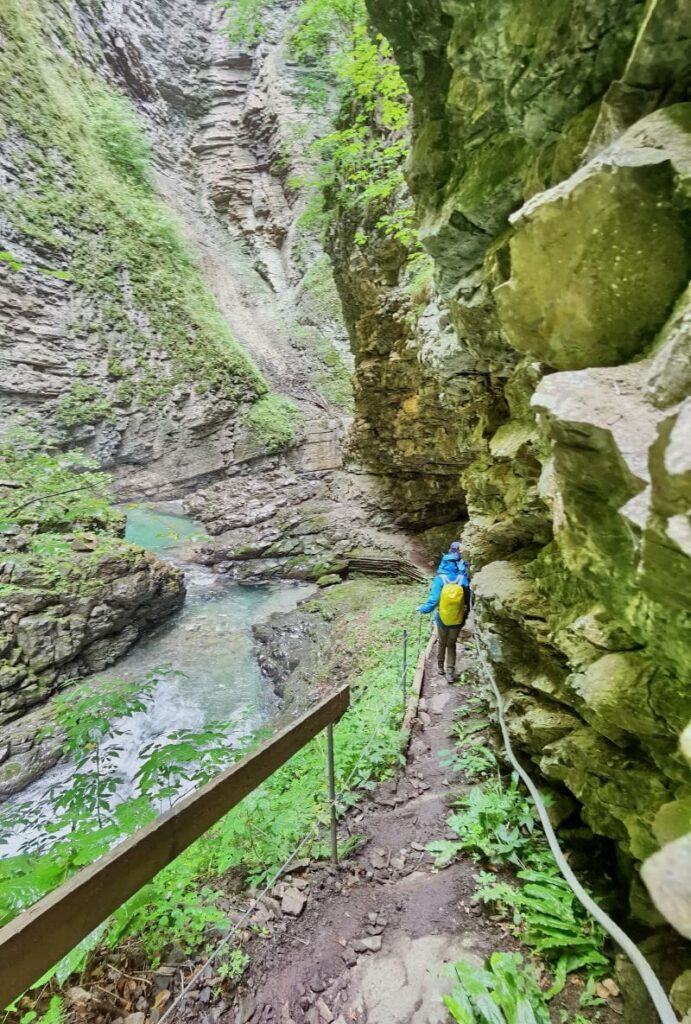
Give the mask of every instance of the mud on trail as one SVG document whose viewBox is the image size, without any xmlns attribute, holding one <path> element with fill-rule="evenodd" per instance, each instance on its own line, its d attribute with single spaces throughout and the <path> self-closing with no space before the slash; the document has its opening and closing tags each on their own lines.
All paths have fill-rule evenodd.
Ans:
<svg viewBox="0 0 691 1024">
<path fill-rule="evenodd" d="M 424 845 L 432 839 L 456 837 L 444 825 L 453 797 L 471 786 L 457 774 L 440 764 L 440 753 L 451 746 L 454 714 L 477 690 L 471 658 L 461 658 L 462 684 L 451 686 L 436 674 L 433 657 L 427 663 L 420 702 L 405 765 L 398 778 L 381 784 L 367 802 L 352 810 L 341 827 L 341 843 L 348 833 L 362 838 L 356 852 L 344 859 L 337 870 L 317 863 L 297 862 L 255 909 L 254 924 L 265 929 L 266 938 L 246 936 L 251 962 L 234 1001 L 210 1006 L 197 994 L 180 1017 L 209 1024 L 332 1024 L 440 1024 L 450 1020 L 441 997 L 452 985 L 444 973 L 444 966 L 462 958 L 480 966 L 493 951 L 521 949 L 505 923 L 493 920 L 472 900 L 478 865 L 467 856 L 439 872 Z M 553 1020 L 561 1021 L 560 1007 L 575 1013 L 583 983 L 576 978 L 552 1004 Z M 618 1019 L 617 1005 L 608 1005 L 599 1019 L 604 1024 Z"/>
</svg>

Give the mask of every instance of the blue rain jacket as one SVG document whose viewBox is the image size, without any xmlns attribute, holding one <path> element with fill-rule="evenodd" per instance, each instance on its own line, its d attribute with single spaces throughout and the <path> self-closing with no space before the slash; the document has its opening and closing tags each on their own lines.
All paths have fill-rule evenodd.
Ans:
<svg viewBox="0 0 691 1024">
<path fill-rule="evenodd" d="M 447 572 L 442 568 L 449 558 L 453 560 L 457 563 L 457 570 L 461 577 L 461 585 L 465 588 L 470 586 L 469 568 L 466 561 L 456 554 L 448 553 L 443 555 L 437 570 L 438 573 Z"/>
<path fill-rule="evenodd" d="M 439 601 L 444 584 L 443 575 L 447 577 L 449 581 L 460 583 L 464 591 L 464 606 L 463 623 L 467 617 L 470 604 L 470 593 L 469 582 L 467 578 L 467 567 L 461 559 L 465 574 L 459 570 L 459 560 L 455 556 L 445 555 L 441 561 L 438 572 L 433 581 L 427 601 L 417 609 L 420 613 L 427 614 L 436 609 L 434 620 L 437 625 L 442 625 L 438 610 Z"/>
</svg>

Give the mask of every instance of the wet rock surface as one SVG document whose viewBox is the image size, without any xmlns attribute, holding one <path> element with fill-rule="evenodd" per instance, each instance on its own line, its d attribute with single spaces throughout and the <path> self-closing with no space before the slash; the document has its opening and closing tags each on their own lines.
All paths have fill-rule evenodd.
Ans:
<svg viewBox="0 0 691 1024">
<path fill-rule="evenodd" d="M 181 607 L 186 593 L 183 572 L 152 554 L 110 538 L 107 551 L 75 552 L 61 579 L 50 578 L 40 562 L 27 560 L 12 552 L 4 552 L 0 566 L 0 579 L 5 586 L 0 605 L 3 626 L 0 674 L 0 797 L 16 793 L 53 766 L 60 758 L 60 740 L 57 736 L 38 739 L 38 734 L 49 722 L 42 710 L 27 714 L 76 678 L 87 676 L 115 664 L 149 629 L 164 621 Z"/>
<path fill-rule="evenodd" d="M 276 695 L 284 701 L 284 706 L 292 711 L 311 700 L 311 688 L 321 668 L 322 652 L 328 645 L 329 625 L 316 608 L 311 611 L 298 610 L 288 613 L 275 614 L 266 622 L 255 625 L 252 630 L 258 663 L 264 676 L 271 680 Z"/>
<path fill-rule="evenodd" d="M 460 2 L 392 4 L 367 0 L 374 23 L 390 40 L 413 97 L 414 125 L 407 181 L 417 205 L 424 247 L 435 258 L 435 284 L 454 330 L 411 339 L 423 382 L 430 367 L 459 425 L 460 480 L 469 519 L 462 537 L 473 568 L 479 640 L 507 702 L 511 735 L 545 775 L 575 794 L 591 827 L 616 842 L 630 873 L 663 843 L 674 841 L 661 824 L 673 820 L 688 833 L 682 808 L 691 780 L 678 740 L 691 716 L 689 676 L 689 547 L 688 318 L 688 186 L 691 121 L 686 96 L 690 72 L 677 42 L 688 34 L 688 19 L 674 3 L 655 2 L 644 17 L 638 3 L 547 10 L 524 4 L 525 33 L 514 36 L 516 10 L 501 0 L 481 9 Z M 362 388 L 386 387 L 386 369 L 370 363 L 362 372 Z M 651 921 L 655 915 L 635 880 L 632 899 L 636 913 Z M 368 426 L 376 429 L 376 406 Z"/>
</svg>

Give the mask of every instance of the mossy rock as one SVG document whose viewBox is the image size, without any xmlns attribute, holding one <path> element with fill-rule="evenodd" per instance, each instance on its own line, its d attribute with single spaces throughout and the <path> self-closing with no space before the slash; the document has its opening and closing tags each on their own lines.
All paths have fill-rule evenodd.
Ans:
<svg viewBox="0 0 691 1024">
<path fill-rule="evenodd" d="M 319 577 L 316 581 L 317 586 L 322 587 L 328 587 L 341 582 L 341 577 L 336 573 L 329 573 Z"/>
<path fill-rule="evenodd" d="M 675 301 L 685 287 L 691 270 L 691 241 L 683 212 L 684 191 L 678 180 L 691 175 L 691 103 L 650 115 L 625 134 L 607 154 L 597 158 L 560 185 L 529 202 L 520 213 L 511 246 L 511 279 L 494 290 L 501 321 L 513 346 L 557 369 L 579 369 L 595 366 L 611 366 L 630 360 L 644 349 L 662 327 Z"/>
</svg>

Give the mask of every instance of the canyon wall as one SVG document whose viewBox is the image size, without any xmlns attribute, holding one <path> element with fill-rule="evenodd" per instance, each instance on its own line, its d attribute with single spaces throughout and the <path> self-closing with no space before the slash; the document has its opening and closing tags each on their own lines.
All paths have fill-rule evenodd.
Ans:
<svg viewBox="0 0 691 1024">
<path fill-rule="evenodd" d="M 313 431 L 338 435 L 339 409 L 349 401 L 347 345 L 328 262 L 314 238 L 299 236 L 300 196 L 286 183 L 304 143 L 294 139 L 295 161 L 288 152 L 295 105 L 285 84 L 280 21 L 272 44 L 242 48 L 229 43 L 220 10 L 211 2 L 169 5 L 153 0 L 55 3 L 6 3 L 2 11 L 1 174 L 0 328 L 2 335 L 1 413 L 44 425 L 60 440 L 80 446 L 116 472 L 120 494 L 177 495 L 300 439 L 299 415 L 265 397 L 272 387 L 296 404 Z"/>
<path fill-rule="evenodd" d="M 461 466 L 458 511 L 468 510 L 463 539 L 473 570 L 478 636 L 505 698 L 512 737 L 546 777 L 575 795 L 592 830 L 615 841 L 623 869 L 632 880 L 632 909 L 650 923 L 660 919 L 642 894 L 634 866 L 691 828 L 691 776 L 678 739 L 691 717 L 690 661 L 691 639 L 691 398 L 691 321 L 689 316 L 691 125 L 688 10 L 675 2 L 588 4 L 486 3 L 367 0 L 373 23 L 389 39 L 413 98 L 412 146 L 406 177 L 417 206 L 422 244 L 435 261 L 435 302 L 454 328 L 408 337 L 411 388 L 429 389 L 430 373 L 457 428 L 453 458 Z M 357 389 L 387 394 L 390 378 L 386 360 L 374 360 L 356 331 Z M 417 487 L 436 495 L 438 482 L 423 472 L 433 427 L 408 409 L 409 450 L 421 463 Z M 385 439 L 380 438 L 370 457 L 379 466 Z M 369 314 L 375 318 L 382 302 L 374 295 Z M 371 428 L 380 422 L 373 407 Z"/>
</svg>

